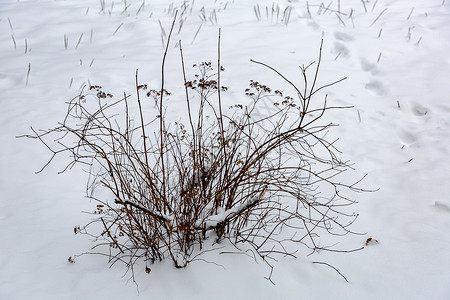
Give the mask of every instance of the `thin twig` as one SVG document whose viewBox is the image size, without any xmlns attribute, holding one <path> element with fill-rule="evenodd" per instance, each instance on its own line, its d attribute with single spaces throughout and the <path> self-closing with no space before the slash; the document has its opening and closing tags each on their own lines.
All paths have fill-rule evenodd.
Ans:
<svg viewBox="0 0 450 300">
<path fill-rule="evenodd" d="M 365 13 L 367 13 L 367 8 L 365 2 L 365 0 L 361 0 L 362 3 L 364 7 Z"/>
<path fill-rule="evenodd" d="M 384 10 L 380 12 L 380 13 L 377 17 L 372 23 L 370 26 L 370 27 L 374 25 L 382 15 L 388 8 L 385 8 Z"/>
<path fill-rule="evenodd" d="M 163 108 L 163 102 L 165 78 L 165 63 L 172 33 L 175 23 L 177 17 L 178 11 L 176 11 L 175 14 L 168 37 L 165 49 L 163 56 L 161 68 L 161 84 L 160 95 L 159 112 L 160 126 L 159 130 L 160 138 L 160 157 L 162 173 L 162 193 L 165 200 L 166 198 L 166 178 L 165 165 L 164 152 L 165 154 L 164 147 L 164 133 L 165 129 L 164 125 Z M 166 205 L 164 209 L 167 209 Z"/>
<path fill-rule="evenodd" d="M 28 85 L 28 82 L 31 69 L 31 64 L 29 63 L 27 72 L 26 81 L 26 85 Z"/>
<path fill-rule="evenodd" d="M 316 264 L 318 264 L 325 265 L 333 269 L 347 282 L 350 282 L 347 279 L 338 269 L 331 265 L 327 263 L 323 262 L 316 261 L 311 263 Z"/>
<path fill-rule="evenodd" d="M 75 49 L 77 49 L 82 39 L 84 33 L 81 33 L 81 34 L 77 43 Z"/>
<path fill-rule="evenodd" d="M 113 37 L 123 25 L 125 23 L 122 22 L 116 29 L 113 34 Z"/>
</svg>

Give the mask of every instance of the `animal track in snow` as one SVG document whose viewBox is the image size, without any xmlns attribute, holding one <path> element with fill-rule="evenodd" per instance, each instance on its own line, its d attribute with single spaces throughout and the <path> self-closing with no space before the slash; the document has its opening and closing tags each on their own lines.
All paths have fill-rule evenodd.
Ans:
<svg viewBox="0 0 450 300">
<path fill-rule="evenodd" d="M 309 21 L 311 22 L 308 22 L 308 26 L 316 30 L 320 29 L 320 25 L 313 21 Z"/>
<path fill-rule="evenodd" d="M 378 69 L 375 63 L 371 63 L 369 62 L 364 58 L 363 57 L 360 61 L 361 67 L 363 71 L 369 72 L 373 75 L 375 75 L 379 73 Z"/>
<path fill-rule="evenodd" d="M 334 33 L 334 37 L 338 40 L 345 42 L 352 41 L 354 39 L 351 35 L 341 32 L 337 32 L 339 31 L 335 32 Z"/>
<path fill-rule="evenodd" d="M 402 144 L 409 145 L 413 144 L 414 143 L 418 140 L 417 136 L 412 133 L 408 131 L 403 131 L 399 133 L 400 140 L 402 141 Z"/>
<path fill-rule="evenodd" d="M 349 50 L 343 43 L 335 42 L 334 45 L 334 51 L 341 57 L 346 58 L 350 55 L 350 51 Z"/>
<path fill-rule="evenodd" d="M 377 95 L 381 96 L 386 94 L 387 93 L 387 89 L 386 88 L 381 81 L 375 80 L 370 80 L 365 86 L 366 89 L 373 92 Z"/>
<path fill-rule="evenodd" d="M 439 201 L 435 201 L 435 204 L 434 204 L 436 208 L 440 209 L 442 211 L 450 212 L 450 206 L 447 204 Z"/>
<path fill-rule="evenodd" d="M 424 116 L 428 114 L 429 110 L 425 107 L 419 104 L 414 104 L 414 106 L 412 108 L 413 114 L 417 116 Z"/>
<path fill-rule="evenodd" d="M 333 33 L 336 40 L 334 43 L 334 50 L 333 50 L 337 55 L 337 57 L 348 58 L 350 54 L 350 51 L 346 44 L 348 42 L 353 40 L 352 36 L 343 32 L 338 32 L 338 31 Z"/>
</svg>

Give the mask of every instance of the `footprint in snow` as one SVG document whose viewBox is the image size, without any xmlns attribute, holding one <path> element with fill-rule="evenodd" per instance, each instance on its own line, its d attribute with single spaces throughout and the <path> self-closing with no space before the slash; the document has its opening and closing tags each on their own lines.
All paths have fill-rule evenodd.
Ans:
<svg viewBox="0 0 450 300">
<path fill-rule="evenodd" d="M 335 42 L 334 45 L 334 51 L 339 57 L 346 58 L 350 55 L 350 52 L 347 46 L 346 47 L 343 43 Z"/>
<path fill-rule="evenodd" d="M 354 39 L 351 35 L 341 32 L 337 32 L 339 31 L 335 32 L 334 33 L 334 37 L 338 40 L 345 42 L 352 41 Z"/>
<path fill-rule="evenodd" d="M 333 51 L 337 54 L 336 58 L 339 57 L 344 58 L 348 58 L 350 54 L 350 51 L 346 44 L 349 44 L 346 42 L 352 41 L 353 37 L 350 35 L 343 32 L 338 31 L 333 33 L 336 40 L 334 43 L 334 47 Z"/>
<path fill-rule="evenodd" d="M 440 209 L 441 211 L 450 212 L 450 205 L 447 204 L 439 201 L 435 201 L 435 204 L 434 204 L 436 208 Z"/>
<path fill-rule="evenodd" d="M 427 115 L 429 111 L 428 108 L 425 107 L 421 105 L 416 103 L 412 108 L 412 111 L 414 115 L 419 116 L 423 116 Z"/>
<path fill-rule="evenodd" d="M 418 139 L 417 136 L 412 133 L 407 131 L 404 131 L 399 133 L 399 137 L 402 143 L 402 144 L 406 145 L 410 145 L 416 143 Z"/>
<path fill-rule="evenodd" d="M 365 58 L 362 58 L 360 61 L 361 67 L 363 71 L 368 72 L 369 72 L 373 75 L 375 75 L 379 73 L 379 71 L 376 65 L 376 63 L 372 63 L 368 62 Z"/>
<path fill-rule="evenodd" d="M 382 96 L 386 94 L 387 93 L 387 89 L 383 84 L 381 81 L 375 80 L 370 80 L 365 86 L 366 89 L 374 93 L 379 96 Z"/>
<path fill-rule="evenodd" d="M 307 25 L 312 28 L 316 30 L 320 29 L 320 25 L 317 23 L 313 21 L 309 21 Z"/>
</svg>

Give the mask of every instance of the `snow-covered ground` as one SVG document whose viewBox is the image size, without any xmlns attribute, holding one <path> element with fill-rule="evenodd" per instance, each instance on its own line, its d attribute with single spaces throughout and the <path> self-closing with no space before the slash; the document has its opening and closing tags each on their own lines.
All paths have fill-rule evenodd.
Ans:
<svg viewBox="0 0 450 300">
<path fill-rule="evenodd" d="M 320 82 L 324 84 L 345 77 L 349 79 L 327 90 L 332 105 L 354 105 L 353 109 L 330 112 L 327 118 L 341 125 L 334 129 L 344 158 L 353 160 L 356 170 L 349 179 L 369 173 L 363 185 L 368 188 L 379 188 L 378 192 L 356 194 L 359 203 L 353 209 L 361 215 L 351 229 L 368 234 L 346 236 L 338 240 L 340 249 L 359 248 L 371 237 L 378 241 L 357 252 L 349 253 L 321 252 L 308 257 L 284 258 L 274 263 L 273 284 L 264 278 L 270 271 L 264 263 L 257 264 L 245 255 L 208 253 L 185 269 L 175 269 L 170 262 L 154 263 L 149 274 L 138 268 L 135 274 L 140 290 L 131 282 L 124 266 L 117 264 L 109 270 L 106 257 L 90 255 L 79 257 L 73 265 L 67 261 L 69 257 L 89 250 L 92 245 L 87 236 L 73 234 L 73 226 L 86 224 L 90 217 L 81 211 L 89 211 L 95 205 L 83 197 L 87 175 L 81 167 L 57 175 L 70 159 L 61 157 L 38 175 L 33 174 L 51 157 L 46 147 L 34 140 L 15 138 L 19 135 L 30 133 L 30 128 L 51 128 L 65 115 L 67 101 L 77 95 L 84 84 L 96 84 L 115 95 L 133 92 L 135 71 L 139 68 L 140 80 L 155 88 L 160 86 L 160 68 L 163 46 L 161 25 L 167 36 L 175 8 L 182 12 L 183 1 L 39 0 L 21 1 L 1 0 L 0 9 L 0 299 L 359 299 L 450 299 L 450 2 L 443 0 L 393 0 L 291 1 L 185 1 L 186 10 L 175 26 L 166 68 L 167 90 L 183 92 L 177 42 L 181 39 L 187 65 L 216 59 L 218 28 L 221 28 L 222 62 L 226 69 L 222 81 L 231 90 L 224 99 L 228 104 L 245 103 L 243 92 L 251 78 L 281 90 L 286 88 L 274 73 L 250 62 L 252 58 L 271 65 L 293 80 L 301 81 L 298 65 L 316 61 L 321 38 L 325 39 Z M 332 269 L 311 261 L 326 261 L 344 274 L 348 283 Z M 172 97 L 168 113 L 177 113 L 177 99 Z M 283 18 L 283 11 L 291 6 L 289 21 Z M 334 242 L 324 237 L 323 245 Z M 254 15 L 259 6 L 260 20 Z M 278 5 L 280 13 L 272 12 Z"/>
</svg>

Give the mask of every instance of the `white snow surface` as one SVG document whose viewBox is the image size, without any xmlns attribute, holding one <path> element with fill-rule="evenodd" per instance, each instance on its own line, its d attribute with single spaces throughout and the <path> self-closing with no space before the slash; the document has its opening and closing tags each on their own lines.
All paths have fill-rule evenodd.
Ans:
<svg viewBox="0 0 450 300">
<path fill-rule="evenodd" d="M 329 133 L 339 138 L 338 145 L 343 157 L 354 162 L 356 171 L 346 175 L 350 181 L 368 172 L 362 186 L 379 191 L 354 195 L 358 203 L 351 208 L 360 215 L 352 230 L 366 234 L 321 238 L 324 246 L 335 244 L 341 249 L 366 248 L 352 253 L 321 252 L 310 256 L 302 249 L 297 258 L 281 257 L 273 263 L 272 283 L 265 278 L 270 272 L 266 265 L 242 254 L 218 254 L 234 249 L 227 244 L 220 250 L 207 253 L 184 269 L 175 269 L 170 261 L 150 264 L 151 272 L 145 273 L 145 262 L 139 261 L 135 271 L 139 293 L 124 265 L 117 264 L 109 268 L 106 256 L 82 255 L 71 265 L 67 257 L 90 250 L 93 244 L 86 235 L 73 235 L 74 226 L 87 224 L 91 217 L 82 211 L 92 211 L 96 204 L 84 198 L 87 174 L 81 166 L 58 174 L 71 158 L 59 157 L 39 175 L 34 174 L 50 159 L 51 153 L 36 140 L 15 138 L 19 135 L 31 133 L 30 127 L 48 129 L 60 122 L 66 113 L 66 102 L 78 94 L 82 86 L 90 82 L 119 97 L 125 92 L 133 94 L 135 71 L 139 68 L 139 79 L 154 88 L 159 88 L 161 62 L 163 50 L 159 20 L 168 35 L 174 8 L 182 8 L 183 1 L 148 1 L 138 0 L 116 1 L 106 0 L 1 0 L 0 9 L 0 299 L 435 299 L 450 300 L 450 0 L 380 0 L 304 1 L 188 1 L 181 28 L 177 20 L 168 53 L 166 69 L 166 88 L 173 93 L 169 101 L 168 116 L 183 118 L 183 86 L 177 42 L 181 39 L 189 77 L 193 75 L 192 64 L 204 61 L 217 61 L 217 29 L 221 27 L 221 60 L 225 70 L 222 81 L 230 90 L 223 95 L 226 106 L 248 101 L 243 92 L 251 78 L 275 88 L 288 90 L 287 85 L 271 71 L 249 61 L 253 59 L 269 64 L 294 81 L 302 83 L 298 66 L 316 61 L 322 36 L 324 40 L 322 68 L 318 83 L 324 84 L 345 77 L 349 79 L 328 89 L 329 103 L 336 106 L 353 105 L 354 109 L 330 111 L 326 118 L 341 125 Z M 284 8 L 292 7 L 288 25 L 281 21 Z M 328 266 L 313 261 L 326 262 L 340 271 L 349 282 Z M 261 12 L 261 21 L 256 18 L 254 8 L 257 2 Z M 279 17 L 272 13 L 272 6 L 280 5 Z M 378 242 L 364 246 L 369 236 Z M 155 114 L 150 105 L 145 113 Z M 200 19 L 204 11 L 207 21 Z"/>
</svg>

